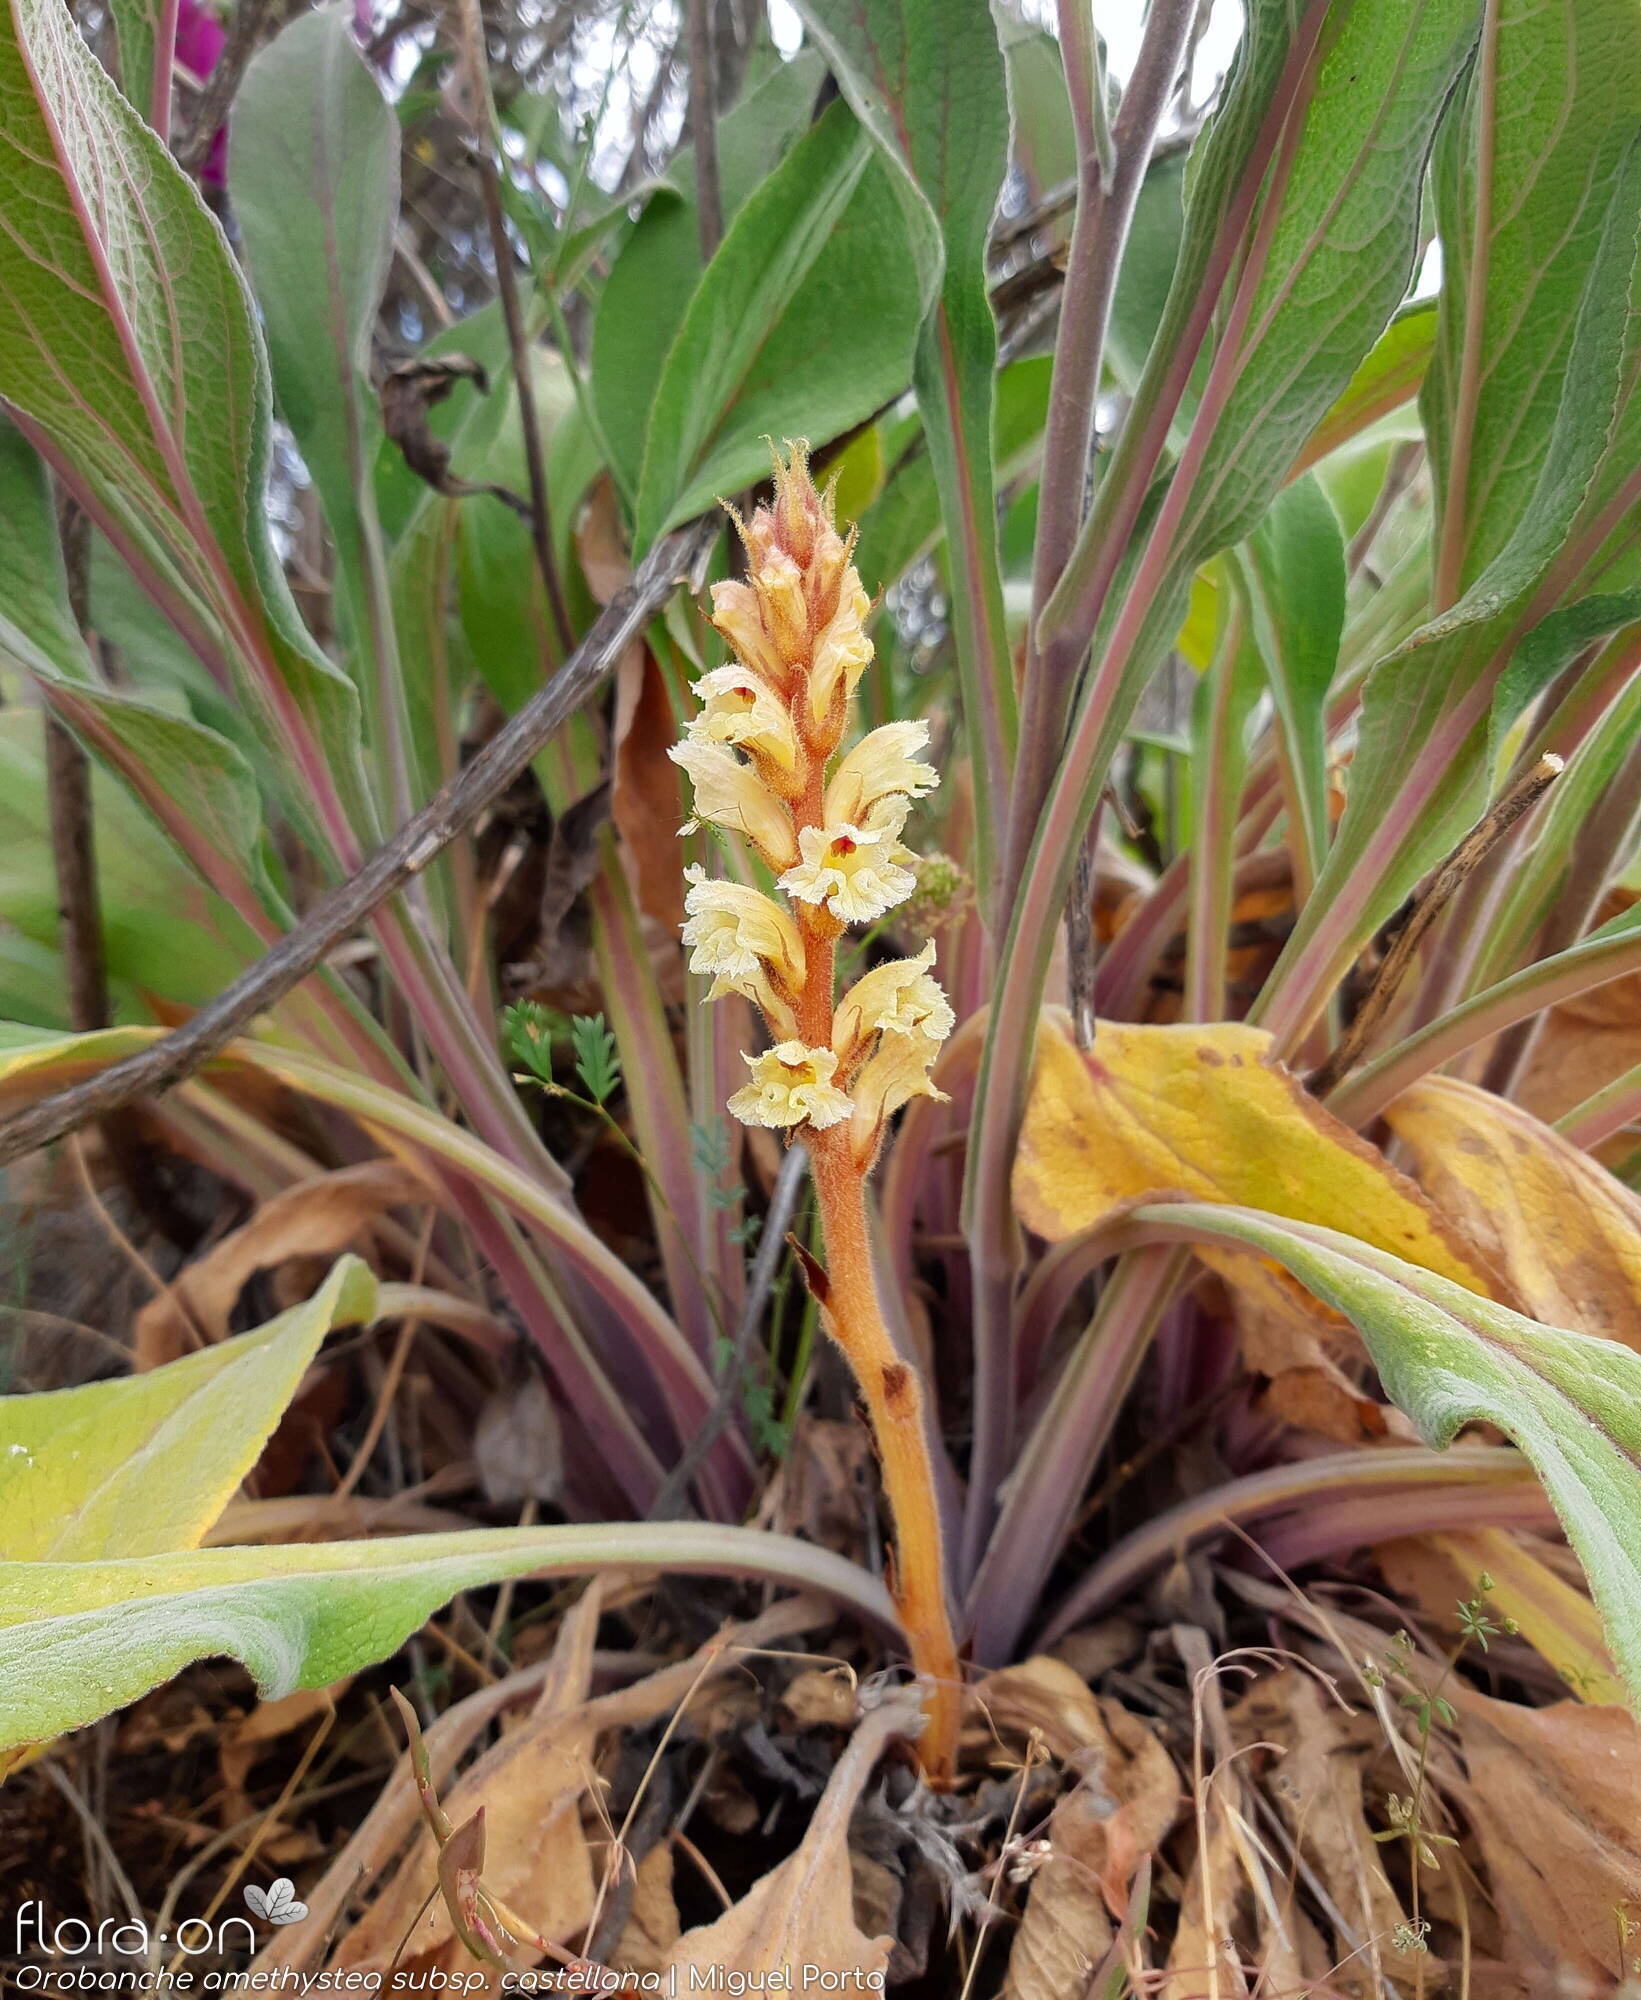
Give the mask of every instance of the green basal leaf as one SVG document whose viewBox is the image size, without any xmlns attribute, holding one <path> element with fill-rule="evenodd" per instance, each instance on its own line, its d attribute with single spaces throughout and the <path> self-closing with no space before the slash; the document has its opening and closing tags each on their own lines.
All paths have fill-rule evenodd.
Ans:
<svg viewBox="0 0 1641 2000">
<path fill-rule="evenodd" d="M 10 31 L 0 38 L 0 88 L 9 110 L 0 138 L 0 192 L 9 224 L 0 237 L 0 392 L 28 433 L 70 477 L 156 596 L 247 706 L 293 811 L 313 825 L 316 787 L 361 798 L 353 690 L 308 637 L 271 544 L 264 503 L 270 447 L 269 384 L 254 313 L 221 230 L 194 187 L 88 51 L 69 12 L 54 0 L 10 0 Z"/>
<path fill-rule="evenodd" d="M 880 1581 L 827 1549 L 756 1529 L 687 1523 L 640 1523 L 497 1530 L 283 1547 L 217 1548 L 115 1561 L 0 1562 L 0 1752 L 49 1739 L 128 1704 L 198 1660 L 227 1656 L 244 1662 L 265 1698 L 326 1686 L 387 1657 L 457 1593 L 520 1576 L 567 1577 L 612 1570 L 746 1576 L 783 1586 L 818 1589 L 888 1633 L 899 1629 L 893 1605 Z"/>
<path fill-rule="evenodd" d="M 1055 36 L 1006 13 L 997 22 L 1005 59 L 1009 105 L 1016 152 L 1032 200 L 1039 200 L 1073 180 L 1077 170 L 1076 146 L 1060 46 Z M 1068 206 L 1064 226 L 1069 229 L 1071 212 Z"/>
<path fill-rule="evenodd" d="M 1588 285 L 1641 105 L 1641 40 L 1631 0 L 1587 0 L 1546 9 L 1533 0 L 1499 0 L 1488 11 L 1486 39 L 1438 150 L 1434 180 L 1444 271 L 1435 351 L 1422 403 L 1438 489 L 1435 518 L 1442 523 L 1450 481 L 1459 478 L 1454 575 L 1461 589 L 1472 584 L 1504 549 L 1534 504 L 1545 442 L 1556 424 L 1576 334 L 1575 302 Z"/>
<path fill-rule="evenodd" d="M 259 944 L 247 925 L 206 885 L 120 782 L 93 763 L 92 790 L 103 939 L 108 972 L 121 1008 L 149 1018 L 140 997 L 153 994 L 189 1007 L 203 1004 L 256 957 Z M 42 946 L 58 948 L 60 932 L 41 710 L 21 703 L 0 710 L 0 921 Z M 133 750 L 164 783 L 168 757 L 180 744 L 191 749 L 194 726 L 129 704 L 79 707 L 77 690 L 66 701 L 73 726 L 99 747 L 102 727 L 111 717 Z M 179 761 L 171 775 L 183 797 L 207 798 L 196 766 Z"/>
<path fill-rule="evenodd" d="M 56 1391 L 0 1398 L 0 1564 L 87 1564 L 126 1558 L 149 1558 L 196 1546 L 257 1460 L 325 1336 L 334 1326 L 369 1319 L 375 1308 L 375 1280 L 359 1259 L 344 1258 L 310 1299 L 250 1333 L 209 1346 L 149 1372 Z"/>
<path fill-rule="evenodd" d="M 1301 468 L 1310 466 L 1418 395 L 1435 351 L 1438 313 L 1435 299 L 1411 303 L 1396 315 L 1315 429 L 1301 457 Z"/>
<path fill-rule="evenodd" d="M 1276 498 L 1248 542 L 1240 567 L 1252 634 L 1264 666 L 1279 720 L 1286 778 L 1308 879 L 1314 880 L 1327 851 L 1326 752 L 1326 701 L 1336 667 L 1346 608 L 1345 550 L 1339 523 L 1316 481 L 1308 476 L 1295 481 Z"/>
<path fill-rule="evenodd" d="M 109 11 L 114 29 L 120 86 L 135 110 L 146 121 L 153 116 L 158 53 L 162 28 L 175 34 L 175 19 L 167 20 L 163 0 L 110 0 Z"/>
<path fill-rule="evenodd" d="M 1541 587 L 1553 564 L 1565 571 L 1565 551 L 1577 524 L 1590 518 L 1591 495 L 1625 475 L 1614 433 L 1634 378 L 1636 322 L 1631 310 L 1641 209 L 1641 143 L 1631 146 L 1587 273 L 1554 423 L 1531 441 L 1538 467 L 1530 498 L 1509 538 L 1453 607 L 1429 622 L 1375 667 L 1365 686 L 1349 803 L 1325 871 L 1271 980 L 1267 1023 L 1288 1037 L 1311 1015 L 1365 940 L 1480 813 L 1488 777 L 1486 753 L 1495 694 L 1512 658 L 1555 608 Z M 1608 597 L 1570 615 L 1584 640 L 1597 635 L 1603 607 L 1622 623 L 1624 599 Z M 1537 677 L 1531 652 L 1512 686 L 1523 699 Z M 1555 657 L 1555 626 L 1541 644 Z"/>
<path fill-rule="evenodd" d="M 1180 252 L 1184 223 L 1184 190 L 1187 160 L 1182 151 L 1153 160 L 1139 194 L 1113 302 L 1105 350 L 1107 362 L 1120 387 L 1132 394 L 1145 367 L 1166 308 Z"/>
<path fill-rule="evenodd" d="M 9 662 L 54 692 L 58 710 L 132 779 L 138 798 L 164 797 L 174 802 L 213 850 L 251 880 L 257 875 L 260 805 L 253 776 L 241 753 L 213 732 L 148 699 L 102 685 L 71 613 L 47 479 L 37 456 L 10 424 L 0 417 L 0 662 Z"/>
<path fill-rule="evenodd" d="M 1270 233 L 1240 348 L 1235 378 L 1182 519 L 1180 540 L 1197 562 L 1251 532 L 1316 427 L 1351 381 L 1403 301 L 1414 270 L 1425 168 L 1440 114 L 1475 37 L 1476 10 L 1471 0 L 1411 0 L 1406 6 L 1345 8 L 1329 31 L 1277 219 L 1260 218 Z M 1192 175 L 1191 230 L 1203 176 Z"/>
<path fill-rule="evenodd" d="M 861 519 L 856 559 L 864 583 L 874 599 L 942 540 L 944 525 L 933 463 L 925 447 L 920 420 L 913 415 L 888 428 L 884 451 L 888 474 L 883 490 Z M 1004 368 L 997 377 L 992 454 L 999 481 L 1018 479 L 1029 472 L 1040 455 L 1051 386 L 1052 356 L 1027 357 Z"/>
<path fill-rule="evenodd" d="M 1357 1240 L 1330 1230 L 1285 1222 L 1256 1211 L 1185 1204 L 1139 1209 L 1133 1220 L 1147 1233 L 1239 1243 L 1274 1259 L 1359 1329 L 1390 1395 L 1434 1449 L 1448 1446 L 1464 1424 L 1480 1421 L 1495 1424 L 1529 1456 L 1585 1569 L 1614 1656 L 1636 1705 L 1641 1705 L 1641 1353 L 1611 1341 L 1541 1324 Z"/>
<path fill-rule="evenodd" d="M 388 746 L 407 762 L 419 754 L 416 791 L 430 789 L 432 747 L 424 740 L 413 753 L 372 476 L 383 433 L 369 376 L 371 338 L 389 269 L 399 197 L 399 131 L 396 119 L 353 39 L 350 7 L 327 4 L 292 21 L 250 64 L 235 100 L 230 128 L 229 177 L 234 213 L 259 307 L 277 403 L 319 492 L 335 551 L 355 645 L 356 673 L 376 753 L 375 770 L 383 813 L 394 811 Z"/>
<path fill-rule="evenodd" d="M 992 455 L 997 338 L 988 289 L 986 254 L 991 225 L 1008 165 L 1009 111 L 1006 72 L 996 24 L 986 0 L 796 0 L 797 9 L 831 65 L 843 92 L 894 173 L 926 306 L 916 352 L 914 381 L 946 531 L 956 652 L 976 792 L 977 860 L 982 879 L 992 871 L 1017 733 L 1016 696 L 1004 614 Z"/>
<path fill-rule="evenodd" d="M 250 1667 L 265 1697 L 325 1685 L 386 1657 L 457 1592 L 524 1574 L 572 1575 L 613 1568 L 735 1574 L 825 1591 L 891 1633 L 897 1624 L 887 1591 L 870 1575 L 828 1551 L 760 1531 L 683 1523 L 477 1531 L 387 1541 L 200 1550 L 195 1546 L 251 1468 L 329 1329 L 375 1312 L 376 1281 L 359 1259 L 343 1258 L 313 1298 L 260 1329 L 139 1375 L 57 1392 L 0 1398 L 0 1754 L 93 1722 L 202 1658 L 230 1656 Z"/>
<path fill-rule="evenodd" d="M 695 292 L 666 361 L 652 407 L 638 497 L 636 537 L 638 547 L 766 472 L 770 436 L 806 437 L 819 446 L 892 399 L 908 382 L 921 305 L 892 184 L 847 108 L 831 109 L 742 207 Z"/>
<path fill-rule="evenodd" d="M 592 341 L 591 386 L 602 429 L 613 454 L 612 472 L 624 494 L 637 495 L 650 412 L 672 342 L 684 318 L 702 268 L 693 174 L 675 161 L 626 238 L 600 294 Z M 825 71 L 812 52 L 804 52 L 779 68 L 721 119 L 717 133 L 722 211 L 727 225 L 753 190 L 771 174 L 807 125 Z"/>
</svg>

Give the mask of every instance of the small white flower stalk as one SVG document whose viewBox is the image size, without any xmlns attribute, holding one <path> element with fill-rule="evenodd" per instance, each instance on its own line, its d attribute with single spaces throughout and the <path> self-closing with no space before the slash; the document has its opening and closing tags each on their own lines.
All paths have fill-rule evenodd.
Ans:
<svg viewBox="0 0 1641 2000">
<path fill-rule="evenodd" d="M 828 1263 L 810 1274 L 827 1329 L 850 1360 L 873 1423 L 896 1539 L 895 1591 L 916 1667 L 929 1683 L 921 1758 L 932 1783 L 950 1782 L 963 1694 L 946 1598 L 938 1505 L 924 1430 L 922 1385 L 889 1339 L 874 1285 L 864 1189 L 893 1115 L 914 1096 L 939 1096 L 929 1072 L 955 1016 L 933 973 L 934 949 L 875 967 L 836 997 L 836 945 L 848 926 L 874 923 L 915 893 L 914 857 L 901 840 L 912 802 L 937 786 L 938 772 L 919 757 L 929 738 L 923 722 L 894 722 L 870 731 L 840 756 L 857 685 L 873 654 L 864 626 L 870 607 L 827 495 L 815 490 L 801 443 L 776 459 L 774 504 L 737 523 L 747 556 L 747 581 L 715 584 L 711 621 L 736 656 L 695 684 L 703 707 L 671 754 L 694 783 L 694 819 L 743 837 L 774 873 L 787 903 L 691 868 L 683 932 L 692 971 L 712 978 L 711 996 L 742 992 L 763 1012 L 772 1046 L 745 1056 L 750 1078 L 727 1105 L 737 1119 L 800 1138 L 810 1151 Z"/>
</svg>

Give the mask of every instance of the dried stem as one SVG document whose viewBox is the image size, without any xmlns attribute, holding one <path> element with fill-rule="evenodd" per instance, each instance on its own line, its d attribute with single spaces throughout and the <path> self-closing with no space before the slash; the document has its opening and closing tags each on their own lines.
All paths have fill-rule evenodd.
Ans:
<svg viewBox="0 0 1641 2000">
<path fill-rule="evenodd" d="M 278 22 L 284 15 L 278 0 L 239 0 L 229 19 L 225 42 L 194 106 L 186 129 L 177 135 L 173 150 L 180 166 L 190 174 L 197 173 L 209 155 L 217 131 L 222 126 L 268 19 Z"/>
<path fill-rule="evenodd" d="M 456 0 L 459 52 L 466 75 L 470 141 L 480 180 L 486 223 L 496 270 L 496 282 L 507 336 L 524 445 L 530 492 L 533 548 L 561 652 L 567 657 L 574 645 L 574 632 L 553 549 L 551 514 L 529 341 L 519 298 L 512 243 L 507 231 L 494 144 L 494 109 L 479 0 Z"/>
<path fill-rule="evenodd" d="M 57 888 L 59 932 L 66 973 L 69 1025 L 77 1032 L 93 1031 L 109 1025 L 106 969 L 97 888 L 89 758 L 67 726 L 49 712 L 45 718 L 45 740 L 52 848 Z"/>
<path fill-rule="evenodd" d="M 56 884 L 60 942 L 65 966 L 69 1026 L 79 1033 L 107 1027 L 110 1015 L 96 866 L 90 760 L 74 734 L 48 707 L 44 720 L 49 819 Z M 90 523 L 81 509 L 64 495 L 59 504 L 59 527 L 71 608 L 82 630 L 86 627 Z"/>
<path fill-rule="evenodd" d="M 721 192 L 716 147 L 716 121 L 714 62 L 710 16 L 711 0 L 688 0 L 690 134 L 693 141 L 700 245 L 703 262 L 709 262 L 717 250 L 723 231 Z"/>
<path fill-rule="evenodd" d="M 1451 898 L 1561 773 L 1563 759 L 1548 753 L 1505 792 L 1439 867 L 1392 942 L 1367 995 L 1340 1040 L 1308 1080 L 1308 1089 L 1318 1097 L 1327 1095 L 1351 1069 L 1365 1051 L 1411 967 L 1418 947 Z"/>
</svg>

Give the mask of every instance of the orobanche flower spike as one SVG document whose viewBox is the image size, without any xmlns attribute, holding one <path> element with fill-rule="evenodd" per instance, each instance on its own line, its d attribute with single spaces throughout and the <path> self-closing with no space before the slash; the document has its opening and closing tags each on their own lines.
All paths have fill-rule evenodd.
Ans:
<svg viewBox="0 0 1641 2000">
<path fill-rule="evenodd" d="M 869 731 L 841 755 L 856 688 L 873 654 L 864 626 L 871 606 L 833 516 L 831 495 L 816 491 L 802 443 L 776 459 L 774 501 L 737 524 L 747 555 L 747 580 L 714 585 L 711 621 L 735 656 L 695 684 L 703 708 L 671 754 L 694 783 L 694 819 L 743 836 L 775 874 L 786 903 L 691 868 L 683 933 L 692 971 L 712 978 L 711 997 L 739 991 L 760 1007 L 772 1046 L 745 1056 L 750 1078 L 727 1105 L 741 1122 L 777 1129 L 809 1147 L 828 1260 L 825 1277 L 813 1276 L 827 1330 L 849 1358 L 872 1420 L 896 1536 L 895 1590 L 916 1666 L 929 1685 L 921 1758 L 933 1783 L 951 1779 L 962 1693 L 946 1598 L 936 1491 L 923 1428 L 922 1387 L 889 1338 L 875 1289 L 863 1189 L 894 1113 L 915 1096 L 939 1096 L 929 1073 L 955 1017 L 933 973 L 934 949 L 874 967 L 836 999 L 836 944 L 848 925 L 874 923 L 915 893 L 914 855 L 900 841 L 912 804 L 938 784 L 938 772 L 917 756 L 929 743 L 925 723 L 898 721 Z"/>
</svg>

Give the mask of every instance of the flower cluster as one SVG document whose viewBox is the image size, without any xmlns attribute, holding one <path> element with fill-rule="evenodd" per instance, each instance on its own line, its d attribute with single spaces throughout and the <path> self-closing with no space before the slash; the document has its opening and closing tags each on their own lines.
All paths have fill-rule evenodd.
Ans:
<svg viewBox="0 0 1641 2000">
<path fill-rule="evenodd" d="M 870 606 L 851 558 L 853 543 L 835 525 L 831 494 L 816 491 L 800 444 L 776 462 L 774 502 L 737 523 L 746 552 L 747 579 L 713 586 L 712 622 L 735 656 L 694 684 L 702 708 L 671 755 L 693 781 L 694 814 L 684 831 L 705 823 L 741 835 L 774 876 L 790 907 L 754 888 L 690 869 L 683 934 L 693 971 L 712 978 L 711 998 L 732 990 L 753 1000 L 769 1025 L 774 1045 L 746 1058 L 752 1077 L 727 1106 L 744 1123 L 819 1133 L 847 1123 L 851 1153 L 862 1171 L 875 1159 L 888 1119 L 913 1096 L 939 1096 L 928 1074 L 954 1015 L 931 971 L 935 948 L 873 968 L 833 1002 L 836 940 L 848 926 L 873 924 L 917 890 L 916 858 L 901 840 L 912 803 L 935 788 L 939 774 L 918 755 L 929 743 L 926 723 L 902 720 L 873 729 L 840 756 L 852 699 L 873 651 L 864 627 Z"/>
</svg>

